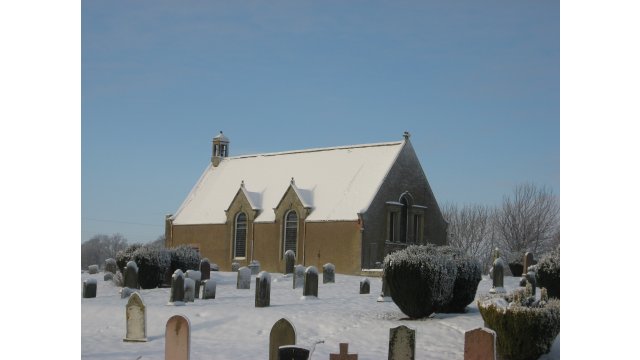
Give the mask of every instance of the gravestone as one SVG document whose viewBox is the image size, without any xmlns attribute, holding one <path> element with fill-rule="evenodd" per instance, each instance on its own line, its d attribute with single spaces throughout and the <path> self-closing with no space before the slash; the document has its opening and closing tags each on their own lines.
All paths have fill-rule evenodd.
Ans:
<svg viewBox="0 0 640 360">
<path fill-rule="evenodd" d="M 202 298 L 206 300 L 207 299 L 215 299 L 216 293 L 216 283 L 215 279 L 204 280 L 203 285 Z"/>
<path fill-rule="evenodd" d="M 536 274 L 534 271 L 530 271 L 525 275 L 526 281 L 527 283 L 531 284 L 531 289 L 532 287 L 531 293 L 532 291 L 531 295 L 534 296 L 536 295 L 536 285 L 537 287 L 536 278 Z"/>
<path fill-rule="evenodd" d="M 190 323 L 189 319 L 181 315 L 173 315 L 167 322 L 165 332 L 165 360 L 188 360 L 190 356 Z"/>
<path fill-rule="evenodd" d="M 194 302 L 195 294 L 195 282 L 193 279 L 189 278 L 185 278 L 184 281 L 184 302 Z"/>
<path fill-rule="evenodd" d="M 348 354 L 348 343 L 340 343 L 339 346 L 340 351 L 339 354 L 330 354 L 329 360 L 358 360 L 358 355 L 356 354 Z"/>
<path fill-rule="evenodd" d="M 366 278 L 360 281 L 360 294 L 369 294 L 370 292 L 370 283 L 368 278 Z"/>
<path fill-rule="evenodd" d="M 285 274 L 292 274 L 294 271 L 295 253 L 291 250 L 287 250 L 284 255 L 285 261 Z"/>
<path fill-rule="evenodd" d="M 205 258 L 201 260 L 200 265 L 201 281 L 207 280 L 210 278 L 211 266 L 210 262 L 209 262 L 208 258 Z"/>
<path fill-rule="evenodd" d="M 335 267 L 332 263 L 328 263 L 324 265 L 323 266 L 323 284 L 328 283 L 335 283 Z"/>
<path fill-rule="evenodd" d="M 184 276 L 181 270 L 177 269 L 172 276 L 170 296 L 169 303 L 168 305 L 184 305 Z"/>
<path fill-rule="evenodd" d="M 217 271 L 215 272 L 219 271 L 219 268 L 218 264 L 214 263 L 212 264 L 211 265 L 211 271 Z"/>
<path fill-rule="evenodd" d="M 270 274 L 265 271 L 261 271 L 256 278 L 255 303 L 255 307 L 266 307 L 270 306 L 270 293 L 271 281 Z"/>
<path fill-rule="evenodd" d="M 383 272 L 382 278 L 381 276 L 382 288 L 381 293 L 377 300 L 377 302 L 391 302 L 392 300 L 390 293 L 390 289 Z"/>
<path fill-rule="evenodd" d="M 134 261 L 129 261 L 126 266 L 124 276 L 124 286 L 133 289 L 139 289 L 138 280 L 138 267 Z"/>
<path fill-rule="evenodd" d="M 114 274 L 110 272 L 105 272 L 104 277 L 104 281 L 109 281 L 113 280 Z"/>
<path fill-rule="evenodd" d="M 390 329 L 388 359 L 391 360 L 415 360 L 415 330 L 409 328 L 403 325 Z"/>
<path fill-rule="evenodd" d="M 187 270 L 186 273 L 186 277 L 194 280 L 194 298 L 199 298 L 200 289 L 201 283 L 201 272 L 199 271 L 191 270 Z"/>
<path fill-rule="evenodd" d="M 240 266 L 241 265 L 237 262 L 232 262 L 231 269 L 232 272 L 237 272 L 239 270 Z"/>
<path fill-rule="evenodd" d="M 301 287 L 305 286 L 304 285 L 304 277 L 305 267 L 301 265 L 296 265 L 294 268 L 293 289 Z"/>
<path fill-rule="evenodd" d="M 248 267 L 251 271 L 251 275 L 255 275 L 259 274 L 260 270 L 260 265 L 259 261 L 255 260 L 253 260 L 248 266 Z"/>
<path fill-rule="evenodd" d="M 126 335 L 123 341 L 128 342 L 147 342 L 146 333 L 146 307 L 138 292 L 131 295 L 126 306 Z"/>
<path fill-rule="evenodd" d="M 105 272 L 110 272 L 114 274 L 118 271 L 117 266 L 116 260 L 112 258 L 109 258 L 105 260 L 105 264 L 104 268 Z"/>
<path fill-rule="evenodd" d="M 251 275 L 251 270 L 247 267 L 242 267 L 238 269 L 237 280 L 237 289 L 250 289 Z"/>
<path fill-rule="evenodd" d="M 506 291 L 504 288 L 504 263 L 501 257 L 497 257 L 493 264 L 493 277 L 492 275 L 493 286 L 489 292 L 493 294 L 498 293 L 505 293 Z"/>
<path fill-rule="evenodd" d="M 96 279 L 91 278 L 83 281 L 83 288 L 82 297 L 85 298 L 95 298 L 97 294 L 97 283 Z"/>
<path fill-rule="evenodd" d="M 496 334 L 493 330 L 486 328 L 478 328 L 476 329 L 465 332 L 464 355 L 464 360 L 496 360 Z"/>
<path fill-rule="evenodd" d="M 293 345 L 288 345 L 279 347 L 278 352 L 278 360 L 308 360 L 310 356 L 310 349 L 304 347 Z"/>
<path fill-rule="evenodd" d="M 529 252 L 526 252 L 523 258 L 523 277 L 528 270 L 530 266 L 534 265 L 534 260 L 533 253 Z"/>
<path fill-rule="evenodd" d="M 99 266 L 97 265 L 90 265 L 89 264 L 88 269 L 89 274 L 97 274 L 99 271 Z"/>
<path fill-rule="evenodd" d="M 318 297 L 318 272 L 317 268 L 313 266 L 309 266 L 305 271 L 304 278 L 303 297 L 310 296 Z"/>
<path fill-rule="evenodd" d="M 269 348 L 269 360 L 278 360 L 279 349 L 281 346 L 292 345 L 296 345 L 296 334 L 294 326 L 287 320 L 282 318 L 273 325 L 270 333 Z"/>
</svg>

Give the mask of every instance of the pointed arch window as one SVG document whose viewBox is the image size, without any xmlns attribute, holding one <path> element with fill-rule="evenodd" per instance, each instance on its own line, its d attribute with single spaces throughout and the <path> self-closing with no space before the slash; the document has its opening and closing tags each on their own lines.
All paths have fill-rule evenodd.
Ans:
<svg viewBox="0 0 640 360">
<path fill-rule="evenodd" d="M 284 228 L 283 247 L 283 255 L 287 250 L 291 250 L 295 253 L 297 253 L 296 249 L 297 245 L 298 231 L 298 218 L 297 214 L 293 209 L 285 214 Z"/>
<path fill-rule="evenodd" d="M 247 215 L 243 212 L 239 212 L 235 218 L 234 235 L 234 258 L 241 258 L 246 257 L 246 248 L 247 226 Z"/>
</svg>

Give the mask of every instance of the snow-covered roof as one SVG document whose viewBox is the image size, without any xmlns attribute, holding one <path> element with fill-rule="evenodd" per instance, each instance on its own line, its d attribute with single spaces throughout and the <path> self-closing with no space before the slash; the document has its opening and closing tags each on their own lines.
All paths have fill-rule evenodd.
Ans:
<svg viewBox="0 0 640 360">
<path fill-rule="evenodd" d="M 405 141 L 323 148 L 273 153 L 240 156 L 223 158 L 216 168 L 209 164 L 197 183 L 173 217 L 173 223 L 177 225 L 192 224 L 218 224 L 225 223 L 227 218 L 225 213 L 242 184 L 244 192 L 254 209 L 260 209 L 255 222 L 271 222 L 275 220 L 274 210 L 289 187 L 292 186 L 305 207 L 312 209 L 306 221 L 358 220 L 358 213 L 365 212 L 404 145 Z"/>
</svg>

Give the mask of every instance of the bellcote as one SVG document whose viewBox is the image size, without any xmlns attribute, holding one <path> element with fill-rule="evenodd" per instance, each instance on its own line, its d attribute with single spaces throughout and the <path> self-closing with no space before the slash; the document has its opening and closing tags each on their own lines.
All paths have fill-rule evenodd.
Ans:
<svg viewBox="0 0 640 360">
<path fill-rule="evenodd" d="M 218 135 L 213 138 L 212 153 L 211 161 L 213 166 L 216 167 L 218 166 L 222 159 L 228 157 L 229 151 L 229 139 L 223 135 L 222 130 Z"/>
</svg>

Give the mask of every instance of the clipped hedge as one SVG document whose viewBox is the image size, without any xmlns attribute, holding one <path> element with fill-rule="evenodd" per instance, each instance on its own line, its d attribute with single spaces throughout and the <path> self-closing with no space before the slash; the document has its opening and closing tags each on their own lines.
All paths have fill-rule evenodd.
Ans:
<svg viewBox="0 0 640 360">
<path fill-rule="evenodd" d="M 452 297 L 457 269 L 449 256 L 445 256 L 433 250 L 433 247 L 411 245 L 406 248 L 395 252 L 386 256 L 384 262 L 384 275 L 390 290 L 392 299 L 404 314 L 412 318 L 422 318 L 430 315 L 438 309 L 446 306 Z"/>
<path fill-rule="evenodd" d="M 125 269 L 128 262 L 132 260 L 133 253 L 143 245 L 139 243 L 135 243 L 128 246 L 125 250 L 121 250 L 116 253 L 116 263 L 118 268 L 120 272 L 124 274 Z"/>
<path fill-rule="evenodd" d="M 549 352 L 554 341 L 560 330 L 560 302 L 557 298 L 546 301 L 531 301 L 531 298 L 522 298 L 520 294 L 515 302 L 512 294 L 511 297 L 497 297 L 490 299 L 478 300 L 478 307 L 486 326 L 496 332 L 497 336 L 496 344 L 498 353 L 502 359 L 519 360 L 537 359 L 542 355 Z"/>
<path fill-rule="evenodd" d="M 543 287 L 547 288 L 548 296 L 560 299 L 560 255 L 559 251 L 555 251 L 540 260 L 537 265 L 536 281 L 538 287 Z"/>
<path fill-rule="evenodd" d="M 444 255 L 451 256 L 453 262 L 457 268 L 452 297 L 446 305 L 437 309 L 438 312 L 453 313 L 464 313 L 466 306 L 473 302 L 476 294 L 479 283 L 482 278 L 482 270 L 480 262 L 478 260 L 466 255 L 462 250 L 446 246 L 437 248 L 437 250 Z"/>
<path fill-rule="evenodd" d="M 158 287 L 162 285 L 166 272 L 170 269 L 171 263 L 171 256 L 167 250 L 152 246 L 141 246 L 132 255 L 132 260 L 138 265 L 138 283 L 142 289 L 150 289 Z"/>
<path fill-rule="evenodd" d="M 177 247 L 170 250 L 171 263 L 170 270 L 172 275 L 175 270 L 180 269 L 184 274 L 188 270 L 199 270 L 200 261 L 200 257 L 198 252 L 194 249 L 187 245 L 181 245 Z"/>
</svg>

